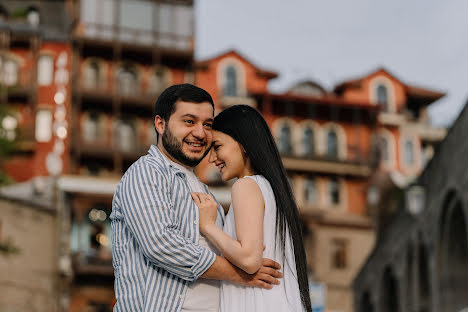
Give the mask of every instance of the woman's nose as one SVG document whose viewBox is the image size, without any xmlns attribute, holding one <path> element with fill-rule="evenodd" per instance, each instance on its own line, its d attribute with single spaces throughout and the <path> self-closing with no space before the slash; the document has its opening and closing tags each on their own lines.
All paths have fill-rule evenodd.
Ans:
<svg viewBox="0 0 468 312">
<path fill-rule="evenodd" d="M 209 163 L 214 163 L 216 160 L 216 153 L 212 148 L 209 153 L 209 160 L 208 158 Z"/>
</svg>

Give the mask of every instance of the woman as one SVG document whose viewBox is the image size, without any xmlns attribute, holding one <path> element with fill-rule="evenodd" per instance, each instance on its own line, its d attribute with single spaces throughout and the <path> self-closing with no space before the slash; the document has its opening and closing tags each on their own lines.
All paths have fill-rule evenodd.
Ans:
<svg viewBox="0 0 468 312">
<path fill-rule="evenodd" d="M 273 259 L 281 264 L 284 276 L 280 285 L 276 285 L 270 290 L 248 287 L 243 287 L 223 281 L 221 291 L 221 311 L 311 311 L 311 307 L 306 269 L 306 260 L 301 231 L 301 225 L 296 204 L 282 164 L 280 156 L 268 126 L 262 116 L 254 109 L 249 106 L 237 105 L 224 110 L 215 119 L 213 125 L 213 144 L 209 160 L 218 167 L 224 181 L 237 178 L 231 190 L 232 203 L 225 220 L 224 231 L 215 226 L 217 204 L 213 198 L 200 193 L 191 193 L 200 211 L 200 232 L 221 251 L 224 256 L 235 265 L 249 274 L 256 272 L 260 268 L 262 257 Z"/>
</svg>

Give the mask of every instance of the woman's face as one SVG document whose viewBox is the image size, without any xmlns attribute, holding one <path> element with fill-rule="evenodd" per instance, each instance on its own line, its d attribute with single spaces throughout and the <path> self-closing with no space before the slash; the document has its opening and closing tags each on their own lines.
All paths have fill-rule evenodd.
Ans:
<svg viewBox="0 0 468 312">
<path fill-rule="evenodd" d="M 215 164 L 220 171 L 223 181 L 227 181 L 235 177 L 240 178 L 244 176 L 253 174 L 248 158 L 245 154 L 241 145 L 230 136 L 218 131 L 213 131 L 213 144 L 209 156 L 209 162 Z"/>
</svg>

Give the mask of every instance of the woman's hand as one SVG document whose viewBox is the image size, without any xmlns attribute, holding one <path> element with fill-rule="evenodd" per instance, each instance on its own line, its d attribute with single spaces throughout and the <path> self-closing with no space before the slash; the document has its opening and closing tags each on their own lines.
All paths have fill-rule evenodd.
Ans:
<svg viewBox="0 0 468 312">
<path fill-rule="evenodd" d="M 218 205 L 217 203 L 211 194 L 192 192 L 191 195 L 195 203 L 199 209 L 199 228 L 201 233 L 205 235 L 205 229 L 211 225 L 215 225 L 217 217 L 217 211 Z"/>
</svg>

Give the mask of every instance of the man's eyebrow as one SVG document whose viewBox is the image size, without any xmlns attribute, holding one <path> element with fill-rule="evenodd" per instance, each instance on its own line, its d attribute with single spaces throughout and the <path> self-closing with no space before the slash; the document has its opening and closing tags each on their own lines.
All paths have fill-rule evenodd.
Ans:
<svg viewBox="0 0 468 312">
<path fill-rule="evenodd" d="M 188 113 L 183 115 L 182 114 L 181 118 L 188 117 L 196 120 L 200 119 L 198 117 L 192 114 Z M 209 118 L 205 121 L 209 122 L 213 122 L 214 120 L 213 118 Z"/>
</svg>

